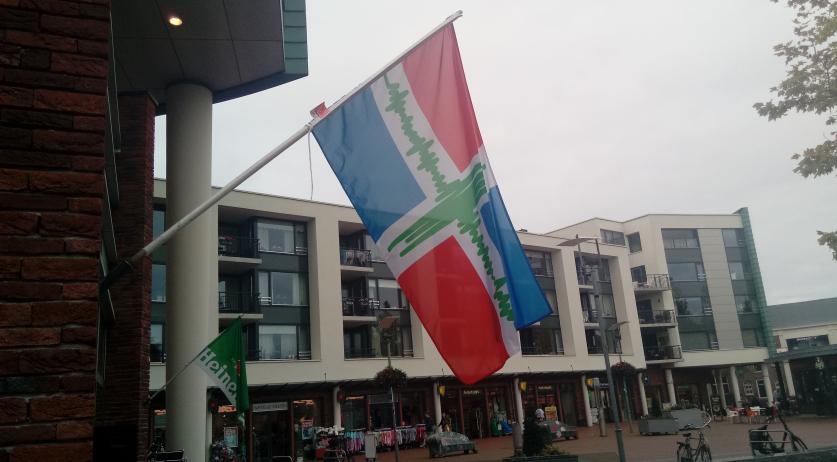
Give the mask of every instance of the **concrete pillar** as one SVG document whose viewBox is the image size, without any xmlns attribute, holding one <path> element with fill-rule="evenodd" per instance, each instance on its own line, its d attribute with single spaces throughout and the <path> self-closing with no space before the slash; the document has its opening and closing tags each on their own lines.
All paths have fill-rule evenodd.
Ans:
<svg viewBox="0 0 837 462">
<path fill-rule="evenodd" d="M 713 370 L 712 373 L 715 378 L 716 384 L 720 397 L 721 405 L 725 414 L 727 407 L 726 396 L 723 387 L 722 375 L 720 371 Z"/>
<path fill-rule="evenodd" d="M 712 384 L 708 382 L 705 384 L 707 396 L 707 404 L 711 410 L 712 406 L 712 398 L 713 394 L 712 389 Z"/>
<path fill-rule="evenodd" d="M 592 416 L 590 398 L 589 391 L 587 390 L 586 379 L 586 375 L 581 375 L 581 388 L 582 392 L 585 415 L 586 422 L 588 427 L 593 427 Z"/>
<path fill-rule="evenodd" d="M 795 388 L 793 380 L 791 373 L 791 369 L 788 361 L 782 361 L 783 375 L 785 386 L 785 388 L 789 398 L 796 396 Z"/>
<path fill-rule="evenodd" d="M 638 389 L 640 397 L 641 407 L 642 416 L 646 416 L 649 414 L 644 383 L 644 373 L 638 373 L 637 376 Z"/>
<path fill-rule="evenodd" d="M 736 372 L 736 366 L 732 364 L 729 368 L 730 378 L 730 386 L 732 390 L 736 407 L 738 408 L 742 407 L 742 402 L 740 389 Z"/>
<path fill-rule="evenodd" d="M 340 390 L 340 386 L 334 386 L 332 392 L 332 400 L 334 412 L 334 417 L 333 419 L 334 423 L 334 427 L 342 427 L 342 405 L 338 397 Z"/>
<path fill-rule="evenodd" d="M 166 340 L 167 351 L 166 376 L 172 377 L 203 349 L 218 332 L 217 315 L 218 308 L 217 247 L 217 207 L 213 208 L 178 233 L 167 245 L 167 285 Z M 167 113 L 167 196 L 166 223 L 170 225 L 188 213 L 211 195 L 212 113 L 212 93 L 205 86 L 189 83 L 178 83 L 166 89 Z M 194 362 L 166 389 L 167 425 L 167 447 L 173 450 L 182 449 L 189 459 L 197 462 L 206 460 L 208 445 L 206 438 L 207 403 L 206 398 L 207 376 Z"/>
<path fill-rule="evenodd" d="M 441 398 L 438 391 L 439 387 L 439 382 L 433 382 L 433 393 L 432 391 L 434 409 L 435 423 L 439 423 L 442 419 L 442 415 Z"/>
<path fill-rule="evenodd" d="M 668 396 L 670 405 L 674 407 L 677 403 L 677 400 L 675 388 L 671 369 L 666 368 L 668 369 L 664 369 L 665 379 L 667 387 Z"/>
<path fill-rule="evenodd" d="M 761 366 L 762 372 L 768 407 L 772 406 L 774 402 L 774 398 L 772 382 L 769 373 L 769 366 L 767 362 L 763 362 Z"/>
<path fill-rule="evenodd" d="M 523 406 L 523 402 L 520 387 L 520 378 L 514 378 L 513 384 L 514 392 L 515 406 L 517 417 L 517 422 L 522 425 L 525 418 Z"/>
</svg>

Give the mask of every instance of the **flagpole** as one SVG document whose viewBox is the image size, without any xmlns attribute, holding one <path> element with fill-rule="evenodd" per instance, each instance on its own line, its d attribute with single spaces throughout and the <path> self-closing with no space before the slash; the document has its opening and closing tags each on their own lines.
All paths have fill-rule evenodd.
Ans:
<svg viewBox="0 0 837 462">
<path fill-rule="evenodd" d="M 140 260 L 151 254 L 157 249 L 165 244 L 180 230 L 188 225 L 211 207 L 216 204 L 233 190 L 307 134 L 328 114 L 323 117 L 315 117 L 295 132 L 282 143 L 274 148 L 252 165 L 246 169 L 209 198 L 185 215 L 128 259 L 123 259 L 106 275 L 100 285 L 100 291 L 105 291 L 124 274 L 131 272 Z M 448 17 L 443 22 L 421 38 L 378 71 L 353 89 L 328 108 L 330 112 L 339 108 L 353 96 L 367 88 L 374 81 L 397 65 L 407 55 L 449 24 L 461 17 L 463 13 L 460 9 Z"/>
</svg>

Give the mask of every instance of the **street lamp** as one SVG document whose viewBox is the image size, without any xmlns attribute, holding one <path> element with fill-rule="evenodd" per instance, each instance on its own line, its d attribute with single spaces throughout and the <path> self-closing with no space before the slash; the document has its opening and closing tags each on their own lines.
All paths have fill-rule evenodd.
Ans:
<svg viewBox="0 0 837 462">
<path fill-rule="evenodd" d="M 599 244 L 599 237 L 588 237 L 576 235 L 575 239 L 569 239 L 557 245 L 568 247 L 573 247 L 578 246 L 579 250 L 579 258 L 581 259 L 580 245 L 584 242 L 595 242 L 597 255 L 597 263 L 596 270 L 592 272 L 593 280 L 595 305 L 598 315 L 598 329 L 601 337 L 604 341 L 603 355 L 608 383 L 608 393 L 611 404 L 611 410 L 612 418 L 614 422 L 618 453 L 620 462 L 626 462 L 626 458 L 623 440 L 622 430 L 616 405 L 617 402 L 614 388 L 614 384 L 609 355 L 608 329 L 603 312 L 600 305 L 601 290 L 599 277 L 599 272 L 602 266 L 602 259 Z M 621 325 L 617 323 L 614 327 L 618 329 Z M 582 271 L 585 271 L 582 264 Z"/>
</svg>

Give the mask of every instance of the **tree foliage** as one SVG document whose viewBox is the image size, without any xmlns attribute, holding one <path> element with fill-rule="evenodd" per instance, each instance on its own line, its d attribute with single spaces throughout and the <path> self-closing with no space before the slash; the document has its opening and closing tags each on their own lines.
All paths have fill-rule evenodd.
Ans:
<svg viewBox="0 0 837 462">
<path fill-rule="evenodd" d="M 833 127 L 837 121 L 837 3 L 833 0 L 787 0 L 788 5 L 795 10 L 797 16 L 793 19 L 795 39 L 776 45 L 774 49 L 776 55 L 784 59 L 788 68 L 786 78 L 770 90 L 777 97 L 765 103 L 756 103 L 754 107 L 758 113 L 772 121 L 783 117 L 791 111 L 824 115 L 826 126 L 830 127 L 825 140 L 816 146 L 806 148 L 791 157 L 799 162 L 794 171 L 807 178 L 828 175 L 837 171 L 837 131 Z M 837 232 L 818 231 L 820 244 L 828 246 L 837 261 Z"/>
</svg>

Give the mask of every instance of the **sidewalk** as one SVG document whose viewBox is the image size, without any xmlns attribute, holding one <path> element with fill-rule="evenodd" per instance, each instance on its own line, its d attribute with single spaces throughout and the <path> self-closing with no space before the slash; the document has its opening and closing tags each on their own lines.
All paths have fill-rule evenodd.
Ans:
<svg viewBox="0 0 837 462">
<path fill-rule="evenodd" d="M 626 426 L 624 430 L 624 441 L 628 462 L 645 462 L 670 461 L 674 459 L 677 443 L 683 437 L 679 435 L 642 436 L 635 432 L 632 434 Z M 728 422 L 714 422 L 705 433 L 707 441 L 710 446 L 714 460 L 749 455 L 748 430 L 758 425 L 736 424 Z M 582 455 L 586 462 L 606 462 L 617 461 L 615 439 L 612 425 L 609 425 L 607 437 L 600 437 L 598 427 L 579 427 L 579 439 L 556 443 L 561 449 L 572 454 Z M 811 449 L 837 445 L 837 418 L 825 418 L 810 416 L 800 416 L 787 419 L 790 429 L 801 438 Z M 476 444 L 479 452 L 475 454 L 450 456 L 445 458 L 445 462 L 477 462 L 498 461 L 513 454 L 513 444 L 510 436 L 477 440 Z M 431 460 L 427 449 L 409 449 L 400 451 L 400 462 L 407 462 Z M 394 462 L 394 452 L 378 453 L 378 462 Z M 771 424 L 769 429 L 782 430 L 781 424 Z M 355 461 L 364 459 L 355 457 Z"/>
</svg>

